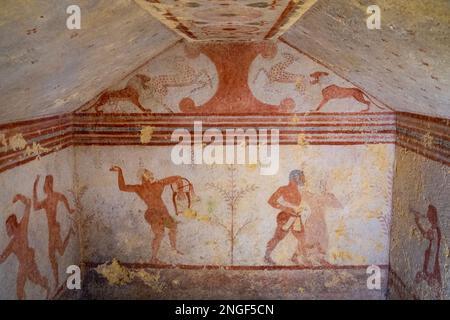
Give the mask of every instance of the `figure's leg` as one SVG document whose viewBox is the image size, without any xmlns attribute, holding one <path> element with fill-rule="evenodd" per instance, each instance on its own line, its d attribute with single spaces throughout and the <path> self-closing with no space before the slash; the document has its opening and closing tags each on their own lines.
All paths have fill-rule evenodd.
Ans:
<svg viewBox="0 0 450 320">
<path fill-rule="evenodd" d="M 282 229 L 282 225 L 277 225 L 276 231 L 275 231 L 274 235 L 271 240 L 267 243 L 265 257 L 265 261 L 270 264 L 276 264 L 270 256 L 272 252 L 281 240 L 287 235 L 288 231 L 286 231 Z"/>
<path fill-rule="evenodd" d="M 322 101 L 321 101 L 316 109 L 316 111 L 319 111 L 328 101 L 327 99 L 323 98 Z"/>
<path fill-rule="evenodd" d="M 98 113 L 103 113 L 103 110 L 100 108 L 104 105 L 109 102 L 110 98 L 110 93 L 108 92 L 104 92 L 106 93 L 103 93 L 91 108 L 94 108 L 95 112 Z"/>
<path fill-rule="evenodd" d="M 358 102 L 365 104 L 367 106 L 366 108 L 362 110 L 362 112 L 366 112 L 370 110 L 370 106 L 371 102 L 365 99 L 363 95 L 362 94 L 360 95 L 356 95 L 355 98 Z"/>
<path fill-rule="evenodd" d="M 16 288 L 17 298 L 20 300 L 24 300 L 26 297 L 25 291 L 26 275 L 25 271 L 23 267 L 19 266 L 18 275 L 17 273 Z"/>
<path fill-rule="evenodd" d="M 32 282 L 40 286 L 46 290 L 47 294 L 47 299 L 51 298 L 50 297 L 50 289 L 48 283 L 48 279 L 45 277 L 41 275 L 35 262 L 34 262 L 32 263 L 31 263 L 29 268 L 28 279 Z"/>
<path fill-rule="evenodd" d="M 157 233 L 156 232 L 152 241 L 152 254 L 151 263 L 155 263 L 156 264 L 160 263 L 159 259 L 157 258 L 160 246 L 161 243 L 164 235 L 163 231 L 160 232 Z"/>
<path fill-rule="evenodd" d="M 58 234 L 58 237 L 57 235 L 58 243 L 57 247 L 58 253 L 62 256 L 63 256 L 68 245 L 71 235 L 75 235 L 75 233 L 73 229 L 72 230 L 72 226 L 63 242 Z"/>
<path fill-rule="evenodd" d="M 297 248 L 293 255 L 291 259 L 291 261 L 297 264 L 299 263 L 298 258 L 301 256 L 306 264 L 310 264 L 310 262 L 306 255 L 305 240 L 304 234 L 305 236 L 304 230 L 300 231 L 293 231 L 295 230 L 291 231 L 297 240 Z"/>
<path fill-rule="evenodd" d="M 145 217 L 150 226 L 153 233 L 153 238 L 151 248 L 152 246 L 152 254 L 151 263 L 160 263 L 157 257 L 162 239 L 163 239 L 165 227 L 164 226 L 164 221 L 161 216 L 157 216 L 159 212 L 153 211 L 147 211 Z"/>
<path fill-rule="evenodd" d="M 167 220 L 168 218 L 167 226 L 169 230 L 169 238 L 171 246 L 178 254 L 183 254 L 182 252 L 177 249 L 177 225 L 176 221 L 174 221 L 172 217 L 168 217 Z"/>
<path fill-rule="evenodd" d="M 131 102 L 139 109 L 143 112 L 148 112 L 151 111 L 147 109 L 140 103 L 139 98 L 139 94 L 136 90 L 132 90 L 134 91 L 130 94 L 130 102 Z"/>
<path fill-rule="evenodd" d="M 367 107 L 366 108 L 362 110 L 362 112 L 366 112 L 370 110 L 370 102 L 364 102 L 364 105 L 365 103 Z"/>
<path fill-rule="evenodd" d="M 55 290 L 58 288 L 59 282 L 59 268 L 56 256 L 56 249 L 52 247 L 49 247 L 49 258 L 51 265 L 53 276 L 55 282 L 54 286 Z"/>
</svg>

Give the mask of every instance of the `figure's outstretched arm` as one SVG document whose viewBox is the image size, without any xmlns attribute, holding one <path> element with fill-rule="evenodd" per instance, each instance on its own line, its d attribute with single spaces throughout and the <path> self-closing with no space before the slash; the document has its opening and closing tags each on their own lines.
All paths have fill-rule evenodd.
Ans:
<svg viewBox="0 0 450 320">
<path fill-rule="evenodd" d="M 180 176 L 171 176 L 166 178 L 165 178 L 158 181 L 160 183 L 164 185 L 168 185 L 176 183 L 178 187 L 181 187 L 183 184 L 182 179 L 184 178 Z"/>
<path fill-rule="evenodd" d="M 61 194 L 58 193 L 58 200 L 62 202 L 66 208 L 68 212 L 72 214 L 73 213 L 75 212 L 75 209 L 71 209 L 67 198 L 65 195 Z"/>
<path fill-rule="evenodd" d="M 39 201 L 37 195 L 37 187 L 39 180 L 40 176 L 38 175 L 36 178 L 36 179 L 33 186 L 33 206 L 34 210 L 39 210 L 43 208 L 43 202 Z"/>
<path fill-rule="evenodd" d="M 6 261 L 6 260 L 13 252 L 13 241 L 15 240 L 12 240 L 8 245 L 0 256 L 0 264 L 1 264 Z"/>
<path fill-rule="evenodd" d="M 24 228 L 24 231 L 27 235 L 28 231 L 28 227 L 31 209 L 31 200 L 25 196 L 21 194 L 16 194 L 14 198 L 13 199 L 13 203 L 17 203 L 15 202 L 20 201 L 25 205 L 24 213 L 20 223 L 21 228 Z"/>
<path fill-rule="evenodd" d="M 422 235 L 425 236 L 427 235 L 427 231 L 425 230 L 420 222 L 420 213 L 414 210 L 415 209 L 410 209 L 410 210 L 415 216 L 415 221 L 418 228 Z"/>
<path fill-rule="evenodd" d="M 112 166 L 114 167 L 111 167 L 110 171 L 118 172 L 118 182 L 119 190 L 126 192 L 137 192 L 139 185 L 127 185 L 125 182 L 121 168 L 117 166 Z"/>
</svg>

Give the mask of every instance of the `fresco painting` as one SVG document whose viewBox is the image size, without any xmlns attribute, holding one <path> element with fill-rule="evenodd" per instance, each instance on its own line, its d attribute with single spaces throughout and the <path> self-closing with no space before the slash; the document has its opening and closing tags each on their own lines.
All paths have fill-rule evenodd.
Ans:
<svg viewBox="0 0 450 320">
<path fill-rule="evenodd" d="M 1 221 L 5 231 L 0 234 L 0 277 L 3 284 L 0 297 L 5 299 L 58 298 L 63 293 L 68 265 L 81 265 L 87 284 L 81 295 L 91 298 L 117 298 L 137 282 L 142 291 L 128 293 L 133 297 L 170 298 L 191 297 L 226 298 L 234 291 L 244 298 L 288 297 L 293 298 L 433 298 L 449 298 L 448 235 L 448 123 L 441 119 L 395 112 L 319 63 L 285 43 L 264 41 L 253 43 L 179 43 L 160 54 L 71 114 L 50 117 L 0 126 L 0 197 Z M 204 131 L 213 129 L 223 134 L 234 127 L 279 130 L 279 170 L 273 175 L 260 175 L 261 162 L 240 164 L 175 164 L 170 157 L 175 144 L 170 135 L 176 129 L 183 129 L 192 135 L 195 121 L 201 121 Z M 379 291 L 368 291 L 366 269 L 371 265 L 380 266 L 383 286 Z"/>
<path fill-rule="evenodd" d="M 283 168 L 274 176 L 259 176 L 257 165 L 173 165 L 170 160 L 171 147 L 152 147 L 149 151 L 142 147 L 125 147 L 121 146 L 104 148 L 90 146 L 78 149 L 77 162 L 80 167 L 95 167 L 97 162 L 103 178 L 86 170 L 78 174 L 80 183 L 87 186 L 89 191 L 84 197 L 84 209 L 87 215 L 94 215 L 88 230 L 88 241 L 86 251 L 87 261 L 98 263 L 116 258 L 121 262 L 178 265 L 243 265 L 254 266 L 277 265 L 316 266 L 350 265 L 387 264 L 388 238 L 379 219 L 364 212 L 360 212 L 363 201 L 380 215 L 391 213 L 386 203 L 383 183 L 389 174 L 383 167 L 364 178 L 360 172 L 349 169 L 357 164 L 363 170 L 373 165 L 372 158 L 363 156 L 368 150 L 363 146 L 338 147 L 333 149 L 335 161 L 326 156 L 331 150 L 326 146 L 309 146 L 307 150 L 297 146 L 283 146 L 281 158 Z M 183 183 L 181 173 L 195 188 L 194 201 L 179 214 L 173 204 L 173 190 L 171 186 Z M 111 169 L 121 172 L 121 168 L 98 162 L 102 157 L 121 164 L 122 171 L 128 173 L 125 178 L 119 173 L 119 188 L 117 188 L 117 176 L 105 174 Z M 379 183 L 380 187 L 369 187 L 356 194 L 351 186 L 346 184 L 346 178 L 358 185 L 363 185 L 370 179 Z M 377 151 L 393 166 L 393 149 L 387 145 Z M 108 239 L 95 226 L 105 224 L 117 235 L 118 239 Z M 135 242 L 127 237 L 126 226 L 138 228 L 143 232 Z M 339 161 L 345 158 L 350 175 L 339 180 Z M 289 183 L 274 192 L 272 185 L 277 181 Z M 131 152 L 135 161 L 124 160 L 121 156 Z M 158 176 L 154 177 L 146 168 L 158 168 Z M 160 207 L 164 214 L 146 208 Z M 138 179 L 133 178 L 133 172 L 143 172 Z M 319 174 L 314 167 L 320 164 L 323 172 Z M 96 157 L 86 157 L 95 148 Z M 113 212 L 117 212 L 113 221 L 107 222 Z M 146 203 L 145 207 L 138 200 L 140 196 Z M 365 241 L 353 241 L 361 236 Z M 147 220 L 152 227 L 149 234 Z M 162 258 L 155 260 L 155 252 Z M 155 187 L 157 194 L 149 192 Z M 122 190 L 130 194 L 118 194 Z"/>
<path fill-rule="evenodd" d="M 7 218 L 6 223 L 7 234 L 11 237 L 11 241 L 0 256 L 0 263 L 3 263 L 11 254 L 15 254 L 19 262 L 19 266 L 17 274 L 17 298 L 21 300 L 26 299 L 25 286 L 27 280 L 31 281 L 45 289 L 47 293 L 46 297 L 49 298 L 49 292 L 48 279 L 41 275 L 35 260 L 35 250 L 29 246 L 28 239 L 28 228 L 31 211 L 31 200 L 23 195 L 17 194 L 13 200 L 13 204 L 20 200 L 25 206 L 25 207 L 22 219 L 18 222 L 16 214 L 12 214 Z"/>
<path fill-rule="evenodd" d="M 449 275 L 448 271 L 450 242 L 448 209 L 450 205 L 449 200 L 448 185 L 449 181 L 448 158 L 443 148 L 443 141 L 440 137 L 448 136 L 449 131 L 444 120 L 436 118 L 432 118 L 427 121 L 421 116 L 403 114 L 398 117 L 400 147 L 396 151 L 396 167 L 393 194 L 393 216 L 390 245 L 390 281 L 389 285 L 392 298 L 399 299 L 446 299 L 450 298 Z M 404 185 L 414 185 L 412 189 L 405 190 Z"/>
<path fill-rule="evenodd" d="M 112 88 L 107 90 L 81 108 L 78 113 L 178 113 L 219 114 L 259 113 L 316 112 L 386 112 L 390 109 L 323 66 L 315 62 L 300 52 L 280 41 L 275 43 L 271 42 L 218 44 L 202 44 L 180 43 L 155 58 L 117 85 L 118 89 Z"/>
<path fill-rule="evenodd" d="M 73 167 L 73 150 L 69 148 L 49 155 L 41 159 L 37 159 L 15 168 L 4 172 L 0 174 L 1 200 L 2 224 L 4 228 L 1 234 L 0 258 L 1 281 L 4 289 L 0 293 L 1 299 L 52 299 L 60 295 L 65 287 L 66 268 L 73 264 L 79 265 L 80 261 L 79 244 L 79 231 L 76 217 L 79 213 L 75 211 L 70 194 L 73 190 L 73 183 L 71 171 Z M 39 176 L 45 176 L 45 180 L 41 190 L 39 185 Z"/>
</svg>

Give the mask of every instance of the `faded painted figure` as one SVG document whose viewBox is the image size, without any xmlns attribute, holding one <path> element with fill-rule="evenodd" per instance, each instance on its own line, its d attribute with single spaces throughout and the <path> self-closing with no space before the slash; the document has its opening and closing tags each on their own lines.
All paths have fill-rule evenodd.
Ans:
<svg viewBox="0 0 450 320">
<path fill-rule="evenodd" d="M 151 263 L 160 263 L 157 257 L 161 242 L 164 236 L 165 228 L 169 229 L 169 237 L 171 246 L 178 254 L 182 254 L 177 248 L 177 223 L 170 214 L 162 198 L 162 195 L 166 186 L 176 184 L 180 189 L 183 188 L 186 179 L 180 176 L 173 176 L 158 180 L 154 178 L 153 173 L 148 170 L 143 170 L 141 177 L 142 184 L 132 185 L 126 184 L 124 178 L 121 167 L 113 166 L 110 171 L 118 172 L 118 185 L 120 190 L 126 192 L 131 192 L 135 193 L 144 201 L 148 208 L 145 214 L 145 219 L 149 224 L 154 235 L 152 243 L 152 254 Z"/>
<path fill-rule="evenodd" d="M 72 214 L 76 211 L 70 208 L 67 198 L 62 194 L 53 190 L 53 176 L 48 174 L 45 178 L 44 186 L 43 190 L 47 197 L 41 201 L 38 200 L 37 191 L 37 186 L 39 182 L 40 176 L 38 175 L 34 183 L 33 192 L 33 204 L 34 210 L 39 210 L 44 209 L 47 217 L 48 227 L 48 252 L 55 282 L 54 286 L 57 290 L 59 283 L 59 271 L 58 262 L 56 254 L 57 252 L 61 256 L 63 256 L 68 245 L 71 236 L 75 236 L 75 232 L 72 227 L 70 229 L 64 240 L 62 240 L 61 233 L 61 228 L 57 218 L 57 207 L 60 202 L 64 205 L 69 213 Z"/>
<path fill-rule="evenodd" d="M 343 207 L 334 194 L 326 191 L 322 194 L 318 195 L 307 192 L 304 193 L 304 199 L 307 201 L 308 205 L 311 209 L 311 213 L 308 219 L 305 223 L 305 247 L 306 255 L 305 259 L 308 263 L 312 263 L 313 260 L 317 261 L 320 265 L 331 265 L 327 260 L 328 247 L 329 241 L 326 219 L 326 208 L 332 208 L 337 209 Z"/>
<path fill-rule="evenodd" d="M 415 221 L 420 233 L 429 241 L 428 246 L 424 253 L 424 259 L 422 271 L 419 271 L 416 275 L 415 281 L 418 283 L 425 280 L 429 286 L 434 287 L 439 294 L 441 293 L 442 283 L 440 269 L 439 257 L 441 241 L 441 233 L 438 221 L 437 209 L 433 205 L 429 205 L 428 210 L 426 215 L 430 226 L 427 230 L 420 221 L 421 213 L 411 209 L 415 216 Z"/>
<path fill-rule="evenodd" d="M 29 246 L 28 239 L 28 230 L 31 207 L 31 200 L 21 194 L 17 194 L 13 200 L 13 204 L 20 200 L 25 206 L 23 216 L 19 223 L 16 214 L 11 214 L 6 221 L 6 225 L 7 233 L 11 240 L 5 250 L 0 256 L 0 264 L 6 261 L 6 260 L 11 254 L 15 254 L 18 261 L 18 270 L 16 283 L 17 297 L 18 299 L 22 300 L 26 298 L 25 289 L 26 281 L 29 280 L 45 289 L 47 293 L 47 298 L 49 298 L 50 291 L 47 278 L 41 275 L 35 260 L 35 251 Z"/>
<path fill-rule="evenodd" d="M 297 248 L 290 260 L 296 264 L 300 264 L 298 260 L 299 256 L 304 256 L 304 228 L 302 218 L 303 209 L 301 205 L 302 203 L 302 196 L 299 189 L 300 186 L 304 185 L 305 179 L 303 172 L 299 170 L 292 170 L 289 175 L 289 181 L 288 185 L 278 188 L 268 201 L 269 204 L 274 208 L 281 210 L 277 217 L 277 226 L 274 235 L 267 245 L 265 256 L 265 261 L 270 264 L 276 264 L 271 257 L 271 254 L 280 241 L 282 241 L 288 234 L 290 231 L 294 235 L 298 242 Z"/>
</svg>

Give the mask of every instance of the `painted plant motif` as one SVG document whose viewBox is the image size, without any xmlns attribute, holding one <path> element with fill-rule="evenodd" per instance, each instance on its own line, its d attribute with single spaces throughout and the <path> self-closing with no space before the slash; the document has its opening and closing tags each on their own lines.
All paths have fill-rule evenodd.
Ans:
<svg viewBox="0 0 450 320">
<path fill-rule="evenodd" d="M 237 168 L 233 165 L 229 165 L 227 168 L 229 176 L 227 187 L 217 183 L 207 183 L 206 185 L 218 191 L 222 196 L 227 206 L 230 219 L 228 223 L 225 223 L 214 215 L 214 219 L 210 221 L 217 224 L 226 229 L 230 245 L 230 255 L 231 265 L 234 265 L 234 252 L 236 240 L 241 232 L 253 222 L 250 218 L 246 220 L 240 225 L 236 225 L 239 201 L 242 201 L 247 194 L 258 189 L 257 185 L 251 184 L 244 186 L 246 187 L 239 188 L 237 184 L 238 183 L 236 178 L 237 172 Z"/>
<path fill-rule="evenodd" d="M 177 223 L 174 218 L 170 215 L 168 210 L 162 198 L 163 193 L 165 188 L 170 185 L 175 184 L 179 190 L 184 190 L 186 179 L 180 176 L 173 176 L 158 180 L 154 176 L 152 172 L 146 169 L 142 172 L 141 177 L 142 183 L 135 185 L 126 184 L 124 178 L 121 167 L 116 166 L 112 166 L 110 170 L 118 173 L 118 185 L 120 191 L 136 193 L 145 203 L 148 207 L 145 213 L 145 218 L 153 233 L 153 238 L 151 246 L 151 263 L 156 264 L 162 263 L 158 259 L 158 254 L 161 242 L 165 233 L 165 229 L 169 229 L 169 237 L 171 246 L 178 254 L 182 254 L 177 248 Z M 174 192 L 174 201 L 178 198 L 188 197 L 183 191 L 176 194 Z"/>
</svg>

